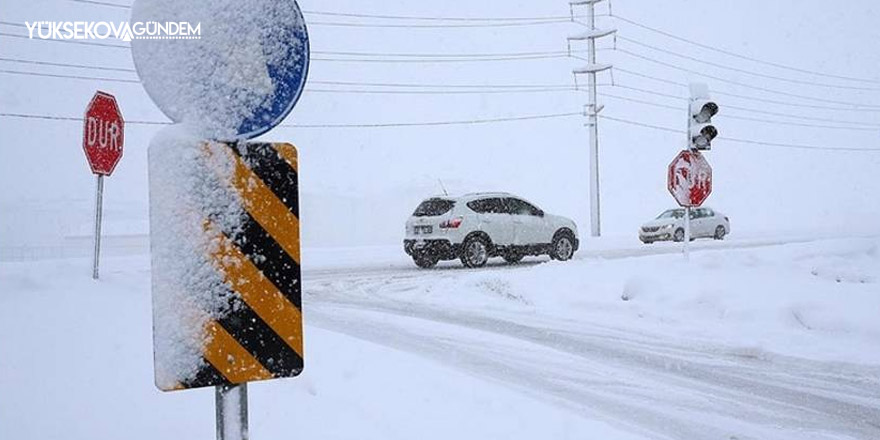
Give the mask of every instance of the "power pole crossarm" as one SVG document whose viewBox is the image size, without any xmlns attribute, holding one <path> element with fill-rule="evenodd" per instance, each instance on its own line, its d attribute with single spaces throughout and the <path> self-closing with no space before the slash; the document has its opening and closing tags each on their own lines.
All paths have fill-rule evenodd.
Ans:
<svg viewBox="0 0 880 440">
<path fill-rule="evenodd" d="M 575 20 L 574 7 L 585 6 L 587 10 L 587 22 L 588 30 L 569 37 L 567 42 L 570 53 L 572 42 L 585 41 L 588 46 L 588 54 L 587 65 L 573 70 L 576 85 L 578 75 L 588 75 L 588 92 L 589 100 L 586 113 L 590 137 L 589 165 L 590 175 L 590 202 L 591 236 L 596 237 L 601 236 L 600 195 L 598 128 L 598 114 L 601 109 L 597 101 L 597 74 L 612 68 L 610 64 L 598 64 L 596 58 L 596 40 L 616 34 L 616 29 L 598 29 L 596 25 L 595 4 L 604 0 L 571 0 L 570 4 L 572 20 Z"/>
</svg>

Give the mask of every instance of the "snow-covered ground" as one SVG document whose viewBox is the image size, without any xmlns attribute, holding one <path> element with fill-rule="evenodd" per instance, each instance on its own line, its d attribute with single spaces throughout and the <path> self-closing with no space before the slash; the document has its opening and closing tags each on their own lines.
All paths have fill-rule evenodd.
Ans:
<svg viewBox="0 0 880 440">
<path fill-rule="evenodd" d="M 535 260 L 514 266 L 494 265 L 483 270 L 467 270 L 451 263 L 429 271 L 418 270 L 398 251 L 382 248 L 312 251 L 304 253 L 305 267 L 306 370 L 300 378 L 251 385 L 251 431 L 254 438 L 484 438 L 869 439 L 880 438 L 880 257 L 880 238 L 857 238 L 770 245 L 757 240 L 725 243 L 700 242 L 689 263 L 670 245 L 637 248 L 593 247 L 568 264 Z M 99 283 L 89 279 L 89 259 L 80 258 L 0 263 L 0 429 L 3 438 L 105 439 L 206 438 L 213 435 L 213 394 L 209 389 L 162 394 L 153 387 L 148 257 L 108 257 Z"/>
</svg>

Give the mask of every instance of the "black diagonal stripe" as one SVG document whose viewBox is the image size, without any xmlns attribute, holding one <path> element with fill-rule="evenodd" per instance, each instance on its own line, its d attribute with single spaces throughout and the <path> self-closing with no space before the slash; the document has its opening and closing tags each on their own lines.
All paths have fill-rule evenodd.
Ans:
<svg viewBox="0 0 880 440">
<path fill-rule="evenodd" d="M 237 231 L 224 230 L 223 232 L 248 258 L 294 306 L 301 310 L 301 270 L 300 266 L 265 230 L 248 212 L 244 211 L 242 218 L 242 222 Z"/>
<path fill-rule="evenodd" d="M 294 216 L 299 217 L 298 178 L 297 172 L 283 159 L 271 143 L 240 143 L 236 144 L 230 144 L 232 150 L 242 158 L 246 164 L 271 190 L 286 206 Z"/>
<path fill-rule="evenodd" d="M 217 321 L 227 332 L 267 370 L 277 377 L 290 377 L 298 375 L 303 367 L 303 359 L 252 310 L 245 302 L 237 298 L 233 297 L 230 303 L 230 309 L 227 315 Z"/>
<path fill-rule="evenodd" d="M 194 377 L 181 383 L 182 386 L 187 389 L 231 384 L 229 380 L 224 377 L 215 367 L 206 360 L 202 358 L 202 365 Z"/>
</svg>

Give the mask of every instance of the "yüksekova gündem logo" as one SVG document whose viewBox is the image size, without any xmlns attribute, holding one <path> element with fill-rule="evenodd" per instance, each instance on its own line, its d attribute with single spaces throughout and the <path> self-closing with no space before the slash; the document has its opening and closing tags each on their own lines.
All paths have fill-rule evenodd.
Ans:
<svg viewBox="0 0 880 440">
<path fill-rule="evenodd" d="M 25 22 L 25 26 L 28 30 L 30 38 L 65 40 L 104 40 L 110 38 L 115 38 L 122 41 L 130 41 L 134 39 L 201 39 L 201 23 L 192 24 L 188 22 L 118 22 L 56 21 L 38 21 L 36 22 Z"/>
</svg>

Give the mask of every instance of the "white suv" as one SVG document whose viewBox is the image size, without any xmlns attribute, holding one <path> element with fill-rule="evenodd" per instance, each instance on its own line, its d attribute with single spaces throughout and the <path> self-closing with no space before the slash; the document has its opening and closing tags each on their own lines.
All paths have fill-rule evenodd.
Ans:
<svg viewBox="0 0 880 440">
<path fill-rule="evenodd" d="M 548 214 L 520 197 L 505 193 L 480 193 L 456 197 L 437 197 L 424 200 L 417 208 L 406 224 L 405 251 L 420 268 L 431 268 L 441 260 L 451 260 L 459 258 L 466 267 L 480 267 L 485 265 L 490 257 L 501 256 L 509 263 L 519 262 L 525 255 L 548 255 L 552 258 L 565 261 L 571 258 L 579 245 L 576 225 L 571 219 Z"/>
</svg>

